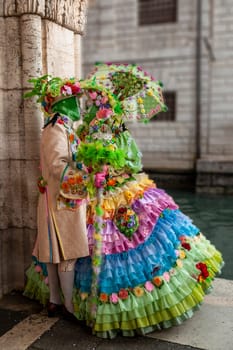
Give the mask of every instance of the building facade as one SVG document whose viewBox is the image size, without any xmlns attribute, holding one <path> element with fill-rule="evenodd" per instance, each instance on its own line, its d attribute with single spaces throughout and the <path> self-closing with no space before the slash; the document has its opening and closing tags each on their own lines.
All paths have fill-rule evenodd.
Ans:
<svg viewBox="0 0 233 350">
<path fill-rule="evenodd" d="M 32 247 L 36 233 L 36 211 L 38 194 L 36 184 L 39 173 L 39 143 L 42 124 L 42 114 L 34 99 L 25 100 L 22 95 L 32 86 L 27 82 L 29 78 L 46 74 L 66 76 L 79 76 L 81 63 L 80 42 L 84 25 L 86 4 L 86 0 L 45 0 L 41 1 L 33 0 L 0 0 L 0 119 L 1 123 L 0 134 L 0 260 L 0 297 L 13 289 L 23 288 L 24 284 L 26 267 L 30 265 Z"/>
<path fill-rule="evenodd" d="M 163 81 L 165 96 L 169 109 L 169 115 L 156 118 L 146 125 L 132 124 L 130 128 L 136 138 L 143 155 L 144 168 L 148 169 L 157 174 L 162 173 L 172 180 L 180 178 L 180 185 L 188 181 L 187 175 L 192 173 L 192 179 L 196 179 L 196 190 L 204 192 L 233 193 L 233 101 L 232 97 L 233 87 L 233 74 L 231 73 L 233 64 L 233 45 L 231 40 L 233 33 L 233 9 L 231 0 L 165 0 L 91 0 L 88 12 L 86 34 L 83 43 L 83 53 L 84 73 L 97 61 L 107 61 L 139 64 L 157 79 Z"/>
</svg>

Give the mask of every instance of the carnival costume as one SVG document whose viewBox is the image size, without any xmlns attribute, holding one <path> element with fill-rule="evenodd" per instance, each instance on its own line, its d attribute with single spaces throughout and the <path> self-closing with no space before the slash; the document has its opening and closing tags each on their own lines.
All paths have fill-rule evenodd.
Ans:
<svg viewBox="0 0 233 350">
<path fill-rule="evenodd" d="M 63 80 L 59 78 L 44 77 L 32 80 L 34 88 L 28 96 L 38 95 L 45 113 L 51 120 L 56 117 L 55 123 L 61 123 L 72 114 L 81 114 L 83 122 L 73 137 L 77 140 L 77 149 L 73 150 L 73 159 L 75 163 L 75 172 L 64 169 L 60 183 L 60 192 L 57 198 L 57 211 L 69 210 L 75 212 L 83 201 L 87 201 L 87 232 L 89 248 L 89 256 L 79 258 L 76 263 L 73 296 L 75 315 L 79 320 L 85 320 L 97 336 L 114 338 L 118 333 L 128 336 L 146 333 L 180 324 L 192 316 L 194 311 L 198 309 L 205 295 L 210 289 L 215 275 L 220 271 L 223 264 L 221 255 L 192 222 L 190 218 L 184 215 L 170 196 L 163 189 L 158 189 L 153 181 L 142 171 L 141 154 L 126 125 L 130 125 L 129 121 L 147 122 L 160 111 L 166 111 L 162 93 L 162 84 L 151 77 L 139 67 L 135 65 L 116 65 L 110 64 L 98 64 L 86 80 Z M 45 265 L 36 257 L 27 272 L 28 279 L 24 294 L 45 304 L 49 297 L 48 279 Z M 83 109 L 79 107 L 81 98 L 85 100 Z"/>
</svg>

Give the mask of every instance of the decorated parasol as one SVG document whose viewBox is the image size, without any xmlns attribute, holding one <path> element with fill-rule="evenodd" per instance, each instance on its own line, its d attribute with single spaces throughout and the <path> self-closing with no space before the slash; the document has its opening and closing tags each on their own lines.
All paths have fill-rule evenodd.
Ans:
<svg viewBox="0 0 233 350">
<path fill-rule="evenodd" d="M 94 69 L 89 75 L 89 79 L 95 79 L 96 82 L 112 92 L 116 98 L 120 101 L 122 112 L 122 117 L 124 121 L 133 120 L 146 122 L 157 114 L 162 111 L 166 112 L 167 108 L 164 102 L 162 91 L 162 82 L 157 81 L 139 66 L 135 64 L 123 64 L 101 63 L 97 63 Z"/>
</svg>

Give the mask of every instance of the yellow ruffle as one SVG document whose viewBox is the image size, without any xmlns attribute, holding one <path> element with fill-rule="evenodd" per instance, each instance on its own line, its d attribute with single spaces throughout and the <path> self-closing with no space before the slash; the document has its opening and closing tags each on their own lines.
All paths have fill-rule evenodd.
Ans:
<svg viewBox="0 0 233 350">
<path fill-rule="evenodd" d="M 155 188 L 156 186 L 154 182 L 148 178 L 148 177 L 145 173 L 134 175 L 135 180 L 129 181 L 121 187 L 115 187 L 113 193 L 110 191 L 103 195 L 102 202 L 102 207 L 104 211 L 103 219 L 113 219 L 115 214 L 115 210 L 121 206 L 125 206 L 129 205 L 137 199 L 143 196 L 144 192 L 151 188 Z M 87 210 L 87 223 L 93 223 L 93 218 L 95 214 L 95 208 L 97 204 L 96 197 L 90 201 Z"/>
</svg>

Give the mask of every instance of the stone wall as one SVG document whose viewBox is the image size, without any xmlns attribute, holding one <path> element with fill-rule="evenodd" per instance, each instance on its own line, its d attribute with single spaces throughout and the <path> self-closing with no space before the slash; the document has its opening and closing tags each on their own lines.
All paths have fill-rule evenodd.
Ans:
<svg viewBox="0 0 233 350">
<path fill-rule="evenodd" d="M 233 77 L 232 73 L 233 63 L 233 45 L 231 40 L 233 33 L 233 20 L 232 1 L 228 0 L 216 0 L 214 1 L 209 1 L 208 13 L 209 23 L 209 28 L 206 34 L 208 39 L 208 75 L 203 76 L 203 89 L 206 97 L 203 101 L 202 107 L 203 111 L 202 116 L 203 122 L 202 135 L 202 152 L 201 159 L 198 160 L 197 167 L 198 174 L 197 179 L 197 191 L 202 192 L 233 193 L 233 112 L 233 101 L 232 97 L 233 89 Z"/>
<path fill-rule="evenodd" d="M 39 152 L 40 132 L 42 124 L 42 115 L 34 99 L 28 100 L 23 100 L 23 94 L 30 86 L 27 80 L 31 77 L 47 74 L 66 76 L 79 76 L 81 64 L 80 55 L 80 35 L 83 31 L 85 15 L 86 1 L 73 0 L 68 2 L 64 0 L 48 1 L 38 1 L 34 0 L 22 1 L 13 1 L 7 0 L 2 2 L 0 9 L 0 119 L 1 126 L 0 131 L 0 250 L 0 297 L 11 290 L 24 287 L 25 269 L 30 263 L 32 247 L 36 232 L 36 220 L 37 192 L 36 183 L 39 172 Z"/>
</svg>

